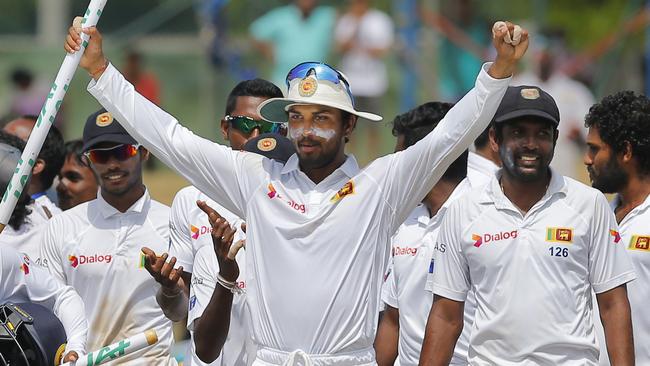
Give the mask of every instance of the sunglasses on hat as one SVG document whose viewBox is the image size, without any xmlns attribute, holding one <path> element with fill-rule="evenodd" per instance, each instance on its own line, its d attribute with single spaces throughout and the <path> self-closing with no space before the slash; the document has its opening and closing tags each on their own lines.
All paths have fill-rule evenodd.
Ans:
<svg viewBox="0 0 650 366">
<path fill-rule="evenodd" d="M 351 92 L 349 83 L 343 74 L 326 63 L 320 62 L 304 62 L 297 65 L 288 72 L 285 81 L 288 88 L 291 81 L 297 78 L 303 79 L 313 74 L 318 80 L 326 80 L 338 85 L 342 83 L 354 107 L 354 99 Z"/>
<path fill-rule="evenodd" d="M 103 164 L 107 163 L 110 159 L 112 157 L 119 161 L 124 161 L 137 155 L 138 150 L 141 145 L 121 144 L 113 147 L 105 148 L 91 149 L 83 154 L 93 163 L 99 164 Z"/>
<path fill-rule="evenodd" d="M 260 134 L 269 133 L 280 133 L 282 128 L 282 124 L 265 121 L 258 120 L 245 116 L 233 116 L 227 115 L 224 119 L 230 123 L 234 128 L 246 134 L 251 134 L 253 130 L 258 129 Z"/>
</svg>

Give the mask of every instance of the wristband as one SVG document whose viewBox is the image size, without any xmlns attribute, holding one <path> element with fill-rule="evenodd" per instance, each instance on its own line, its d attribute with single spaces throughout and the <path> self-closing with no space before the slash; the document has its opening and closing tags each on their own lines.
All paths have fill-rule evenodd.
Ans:
<svg viewBox="0 0 650 366">
<path fill-rule="evenodd" d="M 217 283 L 223 287 L 229 290 L 231 293 L 236 294 L 243 294 L 244 290 L 238 287 L 237 283 L 233 281 L 229 281 L 224 278 L 219 274 L 217 276 Z"/>
<path fill-rule="evenodd" d="M 104 65 L 94 72 L 89 72 L 89 75 L 92 77 L 90 78 L 96 79 L 96 76 L 106 70 L 109 65 L 109 61 L 106 59 L 104 59 Z"/>
</svg>

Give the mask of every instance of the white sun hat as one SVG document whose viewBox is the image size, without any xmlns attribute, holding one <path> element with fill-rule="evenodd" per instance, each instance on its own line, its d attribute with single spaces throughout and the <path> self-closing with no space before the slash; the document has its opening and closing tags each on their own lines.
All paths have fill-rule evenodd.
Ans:
<svg viewBox="0 0 650 366">
<path fill-rule="evenodd" d="M 306 104 L 322 105 L 342 110 L 362 118 L 375 122 L 382 121 L 382 117 L 373 113 L 358 111 L 354 108 L 354 100 L 347 80 L 341 72 L 322 62 L 304 62 L 294 67 L 288 74 L 286 80 L 288 88 L 287 96 L 283 98 L 272 98 L 265 101 L 258 106 L 258 112 L 263 119 L 272 122 L 287 122 L 288 118 L 287 109 L 293 105 Z"/>
</svg>

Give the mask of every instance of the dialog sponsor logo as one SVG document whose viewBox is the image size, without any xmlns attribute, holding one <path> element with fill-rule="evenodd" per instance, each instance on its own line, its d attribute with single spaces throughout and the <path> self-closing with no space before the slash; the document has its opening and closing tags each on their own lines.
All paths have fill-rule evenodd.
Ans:
<svg viewBox="0 0 650 366">
<path fill-rule="evenodd" d="M 479 247 L 490 242 L 503 240 L 514 239 L 517 237 L 517 230 L 510 231 L 506 231 L 495 233 L 490 234 L 488 233 L 480 235 L 478 234 L 472 234 L 472 241 L 474 241 L 474 246 L 478 248 Z"/>
<path fill-rule="evenodd" d="M 212 229 L 212 228 L 207 226 L 203 226 L 197 227 L 193 225 L 190 225 L 190 230 L 192 234 L 191 235 L 192 239 L 196 240 L 202 235 L 211 233 Z"/>
<path fill-rule="evenodd" d="M 618 231 L 614 230 L 609 230 L 610 236 L 612 236 L 614 240 L 614 243 L 618 243 L 621 239 L 620 233 Z"/>
<path fill-rule="evenodd" d="M 112 261 L 112 255 L 109 254 L 105 255 L 97 254 L 92 255 L 77 255 L 79 256 L 73 255 L 69 255 L 68 259 L 72 267 L 76 268 L 81 265 L 87 264 L 98 263 L 107 264 Z"/>
<path fill-rule="evenodd" d="M 414 256 L 418 253 L 418 248 L 408 247 L 404 247 L 397 246 L 393 247 L 393 256 Z"/>
</svg>

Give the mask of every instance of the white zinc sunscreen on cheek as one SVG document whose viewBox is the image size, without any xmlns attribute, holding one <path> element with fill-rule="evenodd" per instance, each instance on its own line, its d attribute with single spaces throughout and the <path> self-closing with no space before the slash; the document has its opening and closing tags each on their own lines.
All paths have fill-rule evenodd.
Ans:
<svg viewBox="0 0 650 366">
<path fill-rule="evenodd" d="M 332 139 L 336 133 L 333 129 L 324 129 L 316 127 L 305 130 L 302 126 L 298 128 L 289 128 L 289 135 L 292 140 L 296 140 L 305 135 L 310 134 L 323 139 L 328 140 Z"/>
</svg>

